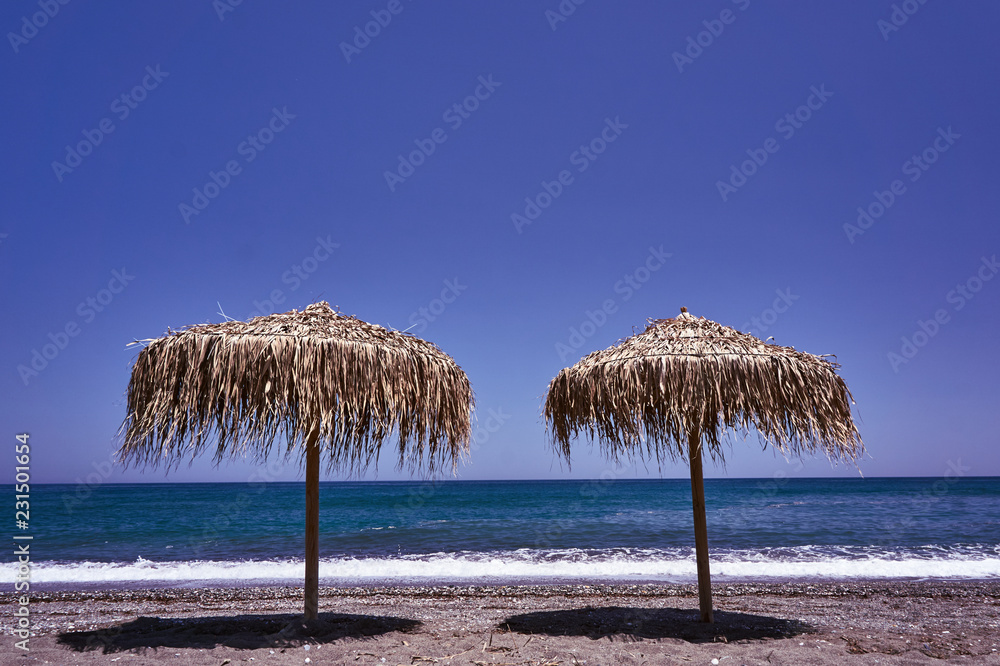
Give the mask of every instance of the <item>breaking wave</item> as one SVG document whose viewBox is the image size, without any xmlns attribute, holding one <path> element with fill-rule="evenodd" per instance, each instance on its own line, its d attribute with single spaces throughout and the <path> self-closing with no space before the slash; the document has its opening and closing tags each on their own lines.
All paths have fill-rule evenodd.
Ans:
<svg viewBox="0 0 1000 666">
<path fill-rule="evenodd" d="M 442 553 L 372 557 L 320 559 L 320 580 L 327 585 L 378 584 L 511 584 L 589 582 L 692 582 L 696 577 L 694 555 L 691 549 L 523 550 L 507 551 Z M 896 550 L 868 547 L 805 546 L 759 550 L 713 550 L 710 567 L 715 581 L 822 579 L 984 579 L 1000 577 L 1000 547 L 989 545 L 945 547 L 933 546 Z M 32 562 L 31 583 L 68 585 L 117 584 L 213 584 L 230 586 L 300 584 L 303 574 L 303 560 L 289 559 L 222 561 L 151 561 L 141 557 L 133 562 Z M 4 564 L 6 578 L 15 578 L 17 565 Z"/>
</svg>

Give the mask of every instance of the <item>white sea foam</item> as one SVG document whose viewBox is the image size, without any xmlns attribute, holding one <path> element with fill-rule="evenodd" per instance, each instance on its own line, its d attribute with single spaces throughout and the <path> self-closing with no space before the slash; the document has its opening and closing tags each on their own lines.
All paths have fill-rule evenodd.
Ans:
<svg viewBox="0 0 1000 666">
<path fill-rule="evenodd" d="M 688 550 L 624 550 L 610 551 L 570 550 L 442 553 L 388 557 L 321 559 L 319 575 L 324 584 L 377 583 L 485 583 L 603 581 L 689 582 L 697 576 L 693 554 Z M 714 581 L 760 579 L 854 579 L 962 578 L 983 579 L 1000 577 L 1000 553 L 990 548 L 951 549 L 943 553 L 930 548 L 907 552 L 867 551 L 863 549 L 821 549 L 805 546 L 770 552 L 736 550 L 712 554 L 711 568 Z M 33 562 L 31 578 L 34 583 L 52 584 L 209 583 L 234 585 L 296 583 L 303 577 L 302 560 L 196 561 L 152 561 L 141 558 L 131 563 L 68 562 Z M 9 581 L 16 577 L 16 565 L 6 564 L 0 567 Z"/>
</svg>

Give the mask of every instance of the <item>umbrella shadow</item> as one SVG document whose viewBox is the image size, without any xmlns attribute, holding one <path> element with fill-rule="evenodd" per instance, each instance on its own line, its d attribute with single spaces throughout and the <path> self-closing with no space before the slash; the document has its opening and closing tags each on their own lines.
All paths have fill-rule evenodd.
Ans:
<svg viewBox="0 0 1000 666">
<path fill-rule="evenodd" d="M 812 627 L 806 623 L 796 620 L 726 611 L 715 611 L 713 624 L 701 623 L 698 610 L 667 608 L 596 607 L 587 606 L 579 609 L 534 612 L 512 616 L 499 623 L 497 628 L 525 634 L 542 634 L 554 636 L 585 636 L 592 639 L 611 638 L 630 640 L 674 638 L 694 643 L 785 638 L 813 631 Z"/>
<path fill-rule="evenodd" d="M 420 621 L 397 617 L 326 613 L 321 613 L 316 620 L 304 622 L 301 615 L 289 614 L 245 615 L 180 618 L 140 617 L 130 622 L 94 631 L 64 632 L 58 635 L 56 642 L 78 652 L 102 650 L 105 654 L 145 648 L 200 648 L 209 649 L 219 646 L 243 649 L 296 647 L 306 643 L 325 643 L 347 638 L 367 638 L 397 631 L 410 633 L 422 625 Z"/>
</svg>

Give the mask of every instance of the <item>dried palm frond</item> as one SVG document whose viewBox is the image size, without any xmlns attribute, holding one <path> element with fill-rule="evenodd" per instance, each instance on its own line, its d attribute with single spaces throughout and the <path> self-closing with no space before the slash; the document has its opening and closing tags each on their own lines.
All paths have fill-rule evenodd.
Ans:
<svg viewBox="0 0 1000 666">
<path fill-rule="evenodd" d="M 833 459 L 854 460 L 863 453 L 863 444 L 851 416 L 852 396 L 836 369 L 840 366 L 826 358 L 766 343 L 753 336 L 702 318 L 696 318 L 684 311 L 676 318 L 650 321 L 645 331 L 583 358 L 573 366 L 562 370 L 550 383 L 544 410 L 556 450 L 569 461 L 571 439 L 583 432 L 599 440 L 606 453 L 613 461 L 623 455 L 657 459 L 686 459 L 691 434 L 714 459 L 724 459 L 719 435 L 730 428 L 745 434 L 752 429 L 783 454 L 797 455 L 822 449 Z"/>
<path fill-rule="evenodd" d="M 360 471 L 377 459 L 381 445 L 393 433 L 398 434 L 399 464 L 434 471 L 456 461 L 469 447 L 473 398 L 468 378 L 455 361 L 430 342 L 337 313 L 324 301 L 306 308 L 252 319 L 193 326 L 151 341 L 136 358 L 128 390 L 126 419 L 122 426 L 123 440 L 119 453 L 122 460 L 141 465 L 178 464 L 183 458 L 194 457 L 215 441 L 214 460 L 244 456 L 266 457 L 279 434 L 286 442 L 285 455 L 297 450 L 300 455 L 311 429 L 317 426 L 328 469 Z"/>
</svg>

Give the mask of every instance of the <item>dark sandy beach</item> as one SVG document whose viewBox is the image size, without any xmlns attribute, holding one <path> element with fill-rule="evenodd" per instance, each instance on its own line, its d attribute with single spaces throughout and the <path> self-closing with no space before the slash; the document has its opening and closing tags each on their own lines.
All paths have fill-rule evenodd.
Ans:
<svg viewBox="0 0 1000 666">
<path fill-rule="evenodd" d="M 29 653 L 15 648 L 9 622 L 1 654 L 3 663 L 100 664 L 340 664 L 525 664 L 815 664 L 938 663 L 942 660 L 1000 665 L 1000 582 L 850 582 L 846 583 L 738 584 L 715 586 L 716 623 L 710 627 L 696 622 L 697 595 L 693 586 L 647 585 L 355 588 L 321 588 L 320 620 L 306 627 L 300 624 L 301 590 L 296 588 L 174 589 L 35 593 L 31 606 L 33 629 Z M 0 595 L 6 619 L 13 617 L 12 593 Z"/>
</svg>

